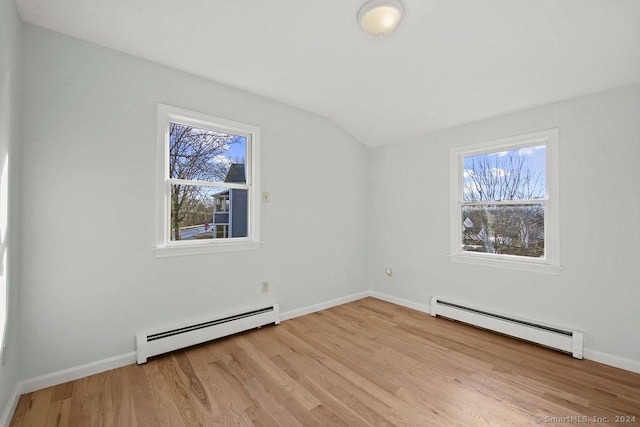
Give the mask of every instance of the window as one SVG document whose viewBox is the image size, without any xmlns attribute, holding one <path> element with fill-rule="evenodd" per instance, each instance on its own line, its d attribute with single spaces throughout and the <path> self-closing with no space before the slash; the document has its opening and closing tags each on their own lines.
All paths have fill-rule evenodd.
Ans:
<svg viewBox="0 0 640 427">
<path fill-rule="evenodd" d="M 259 129 L 253 126 L 164 105 L 158 105 L 158 129 L 159 139 L 158 160 L 159 164 L 158 195 L 157 256 L 167 256 L 235 250 L 256 249 L 259 245 L 258 196 L 258 160 Z"/>
<path fill-rule="evenodd" d="M 556 274 L 560 271 L 559 256 L 558 213 L 558 129 L 550 130 L 485 142 L 468 146 L 453 148 L 450 153 L 451 213 L 451 261 Z"/>
</svg>

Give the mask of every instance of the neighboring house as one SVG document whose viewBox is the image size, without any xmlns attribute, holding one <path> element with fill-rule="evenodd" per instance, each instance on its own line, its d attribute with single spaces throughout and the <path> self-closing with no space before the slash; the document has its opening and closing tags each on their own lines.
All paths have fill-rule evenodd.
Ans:
<svg viewBox="0 0 640 427">
<path fill-rule="evenodd" d="M 214 238 L 222 238 L 247 237 L 248 233 L 247 215 L 248 213 L 248 198 L 247 190 L 243 189 L 229 189 L 220 192 L 214 195 L 213 220 L 213 224 Z M 224 181 L 226 183 L 246 183 L 245 169 L 245 165 L 241 163 L 232 163 Z"/>
</svg>

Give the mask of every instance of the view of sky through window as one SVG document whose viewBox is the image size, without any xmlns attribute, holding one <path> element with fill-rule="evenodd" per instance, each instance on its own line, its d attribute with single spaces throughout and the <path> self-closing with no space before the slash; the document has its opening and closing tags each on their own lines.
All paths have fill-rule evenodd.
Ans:
<svg viewBox="0 0 640 427">
<path fill-rule="evenodd" d="M 543 145 L 464 157 L 464 175 L 463 179 L 464 193 L 463 192 L 464 202 L 497 201 L 537 199 L 546 198 L 546 173 L 545 169 L 546 147 Z"/>
</svg>

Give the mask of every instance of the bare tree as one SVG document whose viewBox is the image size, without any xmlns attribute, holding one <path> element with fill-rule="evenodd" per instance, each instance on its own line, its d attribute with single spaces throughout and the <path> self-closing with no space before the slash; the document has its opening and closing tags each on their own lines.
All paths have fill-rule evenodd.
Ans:
<svg viewBox="0 0 640 427">
<path fill-rule="evenodd" d="M 170 123 L 169 134 L 169 178 L 193 181 L 223 181 L 229 169 L 230 164 L 223 156 L 232 144 L 238 143 L 238 136 L 176 123 Z M 171 226 L 172 240 L 180 240 L 180 227 L 206 222 L 212 214 L 212 201 L 210 195 L 211 187 L 173 183 L 171 190 Z"/>
<path fill-rule="evenodd" d="M 464 202 L 528 200 L 544 197 L 545 191 L 543 176 L 539 173 L 534 176 L 526 164 L 525 157 L 518 155 L 516 151 L 510 151 L 504 155 L 484 156 L 472 156 L 470 167 L 465 168 L 464 197 Z"/>
<path fill-rule="evenodd" d="M 529 167 L 525 156 L 519 155 L 518 149 L 504 153 L 471 157 L 469 163 L 465 164 L 463 223 L 463 242 L 466 250 L 504 254 L 538 257 L 544 255 L 544 206 L 531 201 L 545 197 L 546 190 L 543 173 L 533 173 Z"/>
</svg>

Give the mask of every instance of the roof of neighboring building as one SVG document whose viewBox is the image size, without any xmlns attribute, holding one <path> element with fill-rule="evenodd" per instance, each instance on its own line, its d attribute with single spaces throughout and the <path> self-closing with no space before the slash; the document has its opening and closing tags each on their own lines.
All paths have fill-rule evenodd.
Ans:
<svg viewBox="0 0 640 427">
<path fill-rule="evenodd" d="M 232 163 L 226 176 L 224 182 L 229 183 L 246 183 L 245 169 L 245 165 L 241 163 Z"/>
</svg>

